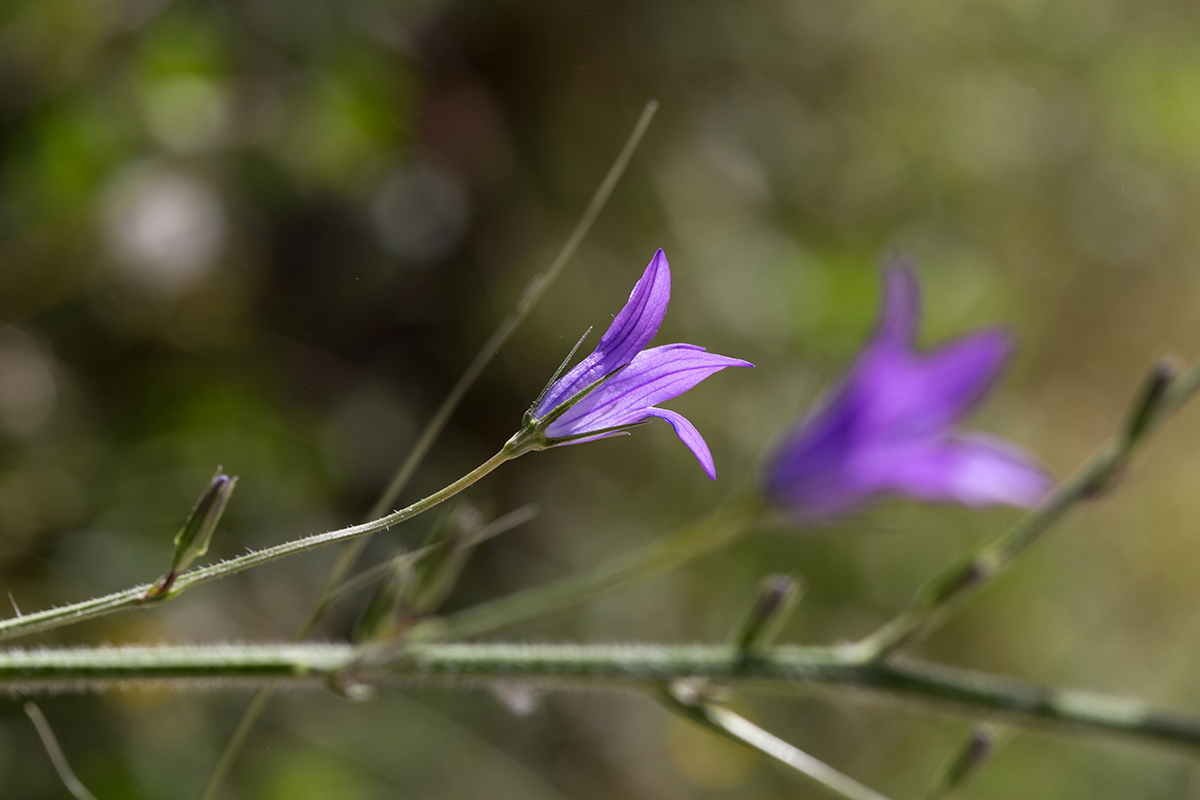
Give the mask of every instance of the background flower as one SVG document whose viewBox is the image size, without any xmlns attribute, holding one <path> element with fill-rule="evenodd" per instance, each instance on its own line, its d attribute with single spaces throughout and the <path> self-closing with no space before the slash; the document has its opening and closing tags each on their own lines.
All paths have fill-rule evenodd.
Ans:
<svg viewBox="0 0 1200 800">
<path fill-rule="evenodd" d="M 924 500 L 947 501 L 976 505 L 1003 503 L 1030 508 L 1042 499 L 1053 484 L 1036 460 L 1016 447 L 993 437 L 961 433 L 955 426 L 985 396 L 1001 373 L 1012 346 L 1007 335 L 997 328 L 980 331 L 922 353 L 914 347 L 920 319 L 920 288 L 913 264 L 898 259 L 885 266 L 883 302 L 877 330 L 848 373 L 797 430 L 787 437 L 768 468 L 768 495 L 804 519 L 819 519 L 852 510 L 880 493 L 893 492 Z"/>
</svg>

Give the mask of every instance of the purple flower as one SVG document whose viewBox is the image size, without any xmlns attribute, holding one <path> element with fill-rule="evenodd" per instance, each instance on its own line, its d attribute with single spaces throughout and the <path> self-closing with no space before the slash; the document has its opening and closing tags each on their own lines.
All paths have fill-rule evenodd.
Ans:
<svg viewBox="0 0 1200 800">
<path fill-rule="evenodd" d="M 1053 483 L 1033 457 L 1004 440 L 958 430 L 955 425 L 985 396 L 1001 372 L 1013 345 L 1007 334 L 995 328 L 972 333 L 925 353 L 913 347 L 920 316 L 920 288 L 913 265 L 899 260 L 885 267 L 883 311 L 877 330 L 850 371 L 782 445 L 767 469 L 767 492 L 771 499 L 805 519 L 823 519 L 854 509 L 879 494 L 895 493 L 922 500 L 956 502 L 969 505 L 1002 504 L 1031 507 L 1042 501 Z"/>
<path fill-rule="evenodd" d="M 553 381 L 526 416 L 525 428 L 541 431 L 545 446 L 579 443 L 629 432 L 628 428 L 656 417 L 666 420 L 699 461 L 710 478 L 715 479 L 715 467 L 707 444 L 693 425 L 679 413 L 656 407 L 658 403 L 677 397 L 726 366 L 754 366 L 748 362 L 707 352 L 701 346 L 674 344 L 645 349 L 661 325 L 670 297 L 670 269 L 661 248 L 654 256 L 625 305 L 601 339 L 597 349 L 559 379 Z"/>
</svg>

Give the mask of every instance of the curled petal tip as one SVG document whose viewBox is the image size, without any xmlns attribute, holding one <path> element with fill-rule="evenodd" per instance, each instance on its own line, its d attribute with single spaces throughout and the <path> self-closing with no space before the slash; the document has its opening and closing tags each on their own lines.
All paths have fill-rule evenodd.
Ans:
<svg viewBox="0 0 1200 800">
<path fill-rule="evenodd" d="M 715 463 L 706 442 L 693 424 L 679 413 L 667 409 L 651 408 L 647 412 L 649 416 L 661 418 L 671 424 L 680 440 L 684 443 L 697 459 L 711 481 L 716 479 Z"/>
</svg>

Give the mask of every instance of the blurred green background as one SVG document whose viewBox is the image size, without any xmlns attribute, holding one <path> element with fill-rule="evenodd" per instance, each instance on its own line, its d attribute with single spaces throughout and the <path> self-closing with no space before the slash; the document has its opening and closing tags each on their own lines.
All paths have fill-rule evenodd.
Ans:
<svg viewBox="0 0 1200 800">
<path fill-rule="evenodd" d="M 0 28 L 0 587 L 27 611 L 151 581 L 166 569 L 172 536 L 217 463 L 242 479 L 209 555 L 214 558 L 357 521 L 383 486 L 430 413 L 533 273 L 547 265 L 649 97 L 663 106 L 632 166 L 577 258 L 469 397 L 405 497 L 412 500 L 460 475 L 497 450 L 583 327 L 608 323 L 657 246 L 665 248 L 674 272 L 674 299 L 658 342 L 689 341 L 756 362 L 757 370 L 725 372 L 671 405 L 694 420 L 715 451 L 719 481 L 712 485 L 664 424 L 617 439 L 525 457 L 470 490 L 469 500 L 490 515 L 536 501 L 542 516 L 480 548 L 447 608 L 458 608 L 562 575 L 671 531 L 755 476 L 765 448 L 852 358 L 874 318 L 879 256 L 900 247 L 920 261 L 926 292 L 925 342 L 1003 319 L 1023 343 L 1010 375 L 974 423 L 1027 445 L 1064 477 L 1105 438 L 1154 355 L 1200 353 L 1200 6 L 1178 0 L 1027 0 L 679 2 L 402 2 L 390 0 L 3 0 Z M 257 729 L 226 788 L 225 798 L 817 798 L 786 774 L 630 695 L 548 694 L 519 717 L 493 694 L 412 691 L 357 705 L 320 693 L 281 695 Z M 1143 697 L 1164 706 L 1200 711 L 1199 417 L 1193 408 L 1168 426 L 1115 493 L 1089 504 L 919 650 L 922 656 L 1037 680 Z M 723 640 L 766 572 L 796 571 L 811 587 L 784 637 L 817 644 L 862 635 L 900 607 L 922 579 L 1009 525 L 1019 514 L 889 502 L 847 521 L 811 531 L 765 531 L 684 571 L 499 636 L 549 640 Z M 93 697 L 46 697 L 42 705 L 80 776 L 99 798 L 195 798 L 249 695 L 129 691 Z M 970 726 L 921 712 L 819 694 L 807 699 L 744 698 L 742 710 L 784 737 L 897 800 L 919 797 Z M 172 605 L 60 630 L 26 644 L 284 639 L 299 624 L 333 556 L 332 550 L 289 560 L 192 591 Z M 1200 772 L 1185 755 L 1110 742 L 1022 733 L 1009 739 L 967 798 L 1176 798 L 1200 792 Z M 0 795 L 11 800 L 66 797 L 16 699 L 0 701 Z M 376 538 L 360 568 L 424 537 L 432 515 Z M 319 635 L 345 637 L 365 598 L 344 601 Z"/>
</svg>

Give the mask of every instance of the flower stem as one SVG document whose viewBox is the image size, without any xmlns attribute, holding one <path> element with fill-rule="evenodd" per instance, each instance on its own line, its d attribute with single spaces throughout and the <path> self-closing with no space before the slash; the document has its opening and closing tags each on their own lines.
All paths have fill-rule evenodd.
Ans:
<svg viewBox="0 0 1200 800">
<path fill-rule="evenodd" d="M 947 711 L 973 719 L 983 716 L 1007 719 L 1016 724 L 1114 735 L 1150 744 L 1182 746 L 1200 755 L 1200 719 L 1151 709 L 1139 701 L 1075 690 L 1042 687 L 990 674 L 912 661 L 889 660 L 863 664 L 842 648 L 782 646 L 747 663 L 733 645 L 554 645 L 421 643 L 401 648 L 365 648 L 344 644 L 306 644 L 72 648 L 0 651 L 0 690 L 16 693 L 46 690 L 74 692 L 136 682 L 164 683 L 197 690 L 272 683 L 319 688 L 336 679 L 379 685 L 438 685 L 461 688 L 515 681 L 548 687 L 622 688 L 659 692 L 663 684 L 680 680 L 711 681 L 724 686 L 804 693 L 816 685 L 869 696 L 916 701 L 929 711 Z"/>
<path fill-rule="evenodd" d="M 955 608 L 1003 572 L 1044 535 L 1074 506 L 1107 490 L 1128 462 L 1136 447 L 1159 422 L 1178 408 L 1200 389 L 1200 366 L 1200 362 L 1174 380 L 1167 378 L 1161 365 L 1156 365 L 1126 416 L 1128 420 L 1122 430 L 1071 478 L 1060 486 L 1042 505 L 973 556 L 935 576 L 921 587 L 909 605 L 895 617 L 852 647 L 864 662 L 881 658 L 928 633 L 942 623 Z"/>
<path fill-rule="evenodd" d="M 428 510 L 466 489 L 507 461 L 517 457 L 530 449 L 524 442 L 510 442 L 495 455 L 466 475 L 435 493 L 407 507 L 366 523 L 310 536 L 246 554 L 181 574 L 168 592 L 159 597 L 147 598 L 147 592 L 153 587 L 148 584 L 79 603 L 28 614 L 0 621 L 0 640 L 31 634 L 124 610 L 153 605 L 171 600 L 187 589 L 283 558 L 359 537 L 399 524 Z"/>
<path fill-rule="evenodd" d="M 457 640 L 529 620 L 569 608 L 601 595 L 653 576 L 667 572 L 710 553 L 740 537 L 756 523 L 763 507 L 760 499 L 749 497 L 724 504 L 707 516 L 667 537 L 593 567 L 555 581 L 465 609 L 443 619 L 432 619 L 415 626 L 406 636 L 406 641 Z"/>
</svg>

